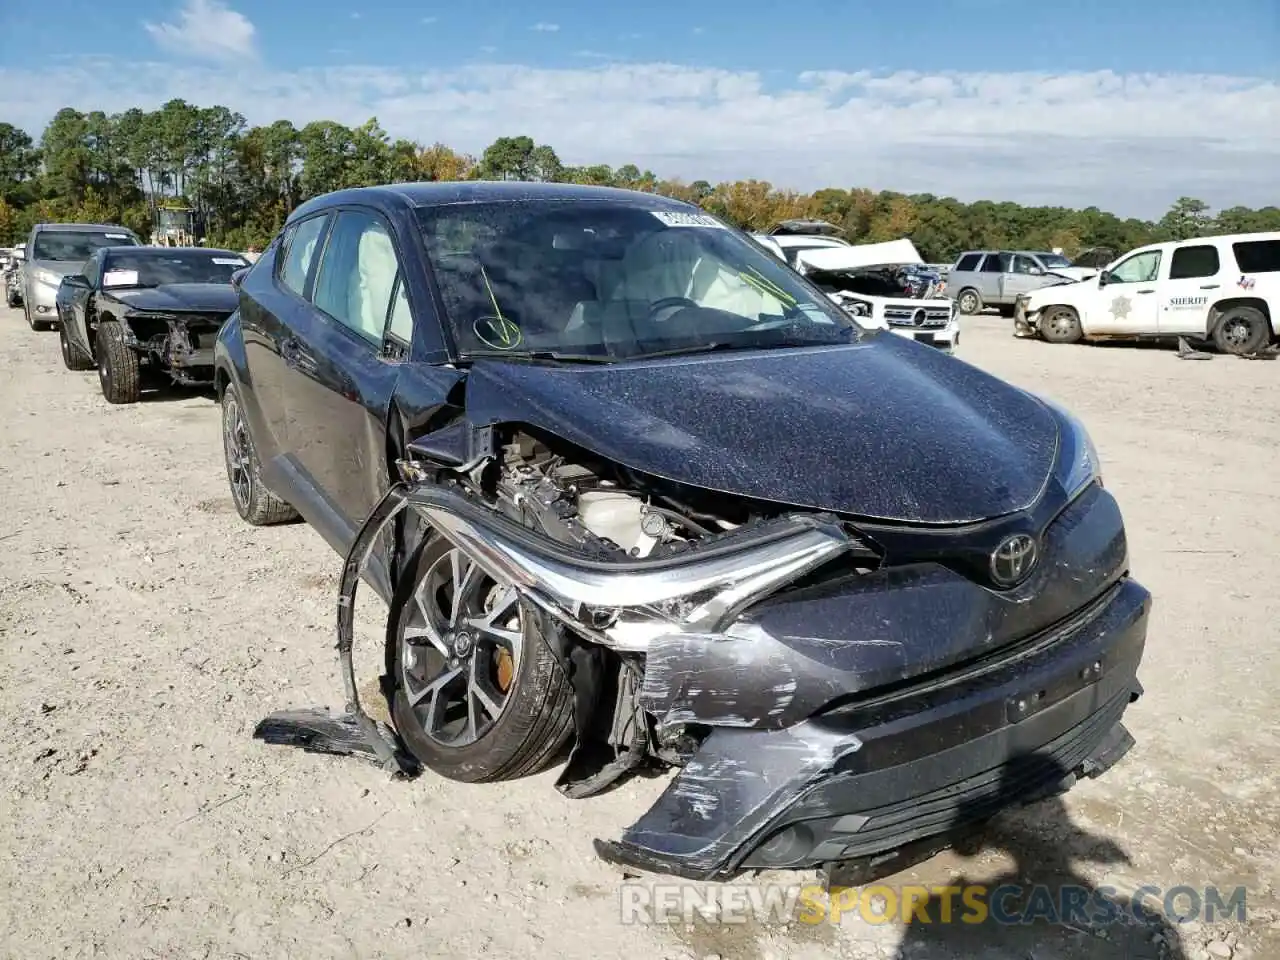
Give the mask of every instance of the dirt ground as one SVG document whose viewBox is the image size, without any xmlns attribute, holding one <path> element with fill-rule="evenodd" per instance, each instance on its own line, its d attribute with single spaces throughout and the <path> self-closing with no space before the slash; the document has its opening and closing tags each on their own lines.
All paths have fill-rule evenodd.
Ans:
<svg viewBox="0 0 1280 960">
<path fill-rule="evenodd" d="M 1272 486 L 1280 470 L 1280 362 L 1180 360 L 1168 350 L 1124 346 L 1066 347 L 1014 340 L 998 317 L 966 320 L 962 358 L 1067 404 L 1090 426 L 1129 527 L 1133 570 L 1155 595 L 1140 699 L 1126 719 L 1139 744 L 1118 768 L 1056 800 L 1001 819 L 983 849 L 941 855 L 891 879 L 894 883 L 1073 882 L 1117 889 L 1247 886 L 1248 921 L 1085 930 L 1074 924 L 1000 929 L 869 923 L 851 914 L 840 925 L 757 919 L 735 924 L 623 924 L 619 872 L 596 859 L 590 839 L 614 836 L 655 800 L 665 781 L 641 778 L 602 798 L 570 802 L 553 790 L 554 772 L 505 786 L 462 786 L 431 777 L 393 783 L 372 766 L 263 745 L 250 737 L 256 721 L 280 707 L 342 703 L 331 643 L 339 559 L 305 524 L 254 530 L 237 519 L 226 487 L 215 402 L 201 393 L 171 392 L 128 408 L 105 403 L 93 374 L 64 370 L 55 333 L 31 333 L 17 310 L 0 313 L 0 939 L 4 957 L 400 957 L 712 958 L 944 957 L 1029 958 L 1280 956 L 1280 919 L 1273 893 L 1280 877 L 1280 682 L 1280 594 L 1271 578 L 1280 566 L 1280 521 Z M 363 640 L 377 636 L 384 611 L 367 589 L 360 616 Z M 812 881 L 778 873 L 737 882 L 741 886 Z"/>
</svg>

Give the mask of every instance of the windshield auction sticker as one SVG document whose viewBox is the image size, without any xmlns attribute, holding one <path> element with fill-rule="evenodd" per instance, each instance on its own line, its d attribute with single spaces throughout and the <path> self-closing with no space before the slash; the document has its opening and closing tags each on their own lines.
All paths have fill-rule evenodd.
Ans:
<svg viewBox="0 0 1280 960">
<path fill-rule="evenodd" d="M 710 215 L 680 212 L 660 211 L 650 211 L 653 216 L 669 227 L 699 227 L 704 228 L 727 229 L 725 225 Z"/>
<path fill-rule="evenodd" d="M 498 350 L 512 350 L 518 347 L 522 341 L 522 332 L 518 326 L 506 318 L 493 316 L 486 316 L 478 319 L 473 325 L 473 329 L 477 337 L 487 345 Z"/>
<path fill-rule="evenodd" d="M 133 286 L 138 284 L 138 271 L 134 270 L 117 270 L 113 271 L 108 271 L 103 275 L 102 284 L 105 287 L 124 286 Z"/>
</svg>

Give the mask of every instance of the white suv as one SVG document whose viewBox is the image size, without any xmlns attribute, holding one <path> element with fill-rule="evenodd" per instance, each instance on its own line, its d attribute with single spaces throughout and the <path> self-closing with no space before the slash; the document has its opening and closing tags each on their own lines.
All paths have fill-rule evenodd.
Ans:
<svg viewBox="0 0 1280 960">
<path fill-rule="evenodd" d="M 1203 238 L 1143 246 L 1116 260 L 1093 279 L 1041 288 L 1018 297 L 1015 306 L 1015 336 L 1038 335 L 1051 342 L 1068 343 L 1085 339 L 1186 337 L 1193 340 L 1211 340 L 1220 351 L 1235 354 L 1254 354 L 1280 335 L 1280 231 Z"/>
<path fill-rule="evenodd" d="M 827 292 L 829 297 L 865 326 L 889 330 L 902 337 L 931 345 L 948 354 L 956 352 L 960 337 L 960 324 L 955 303 L 938 294 L 886 296 L 862 291 L 856 273 L 881 266 L 926 265 L 909 239 L 872 244 L 854 245 L 842 239 L 828 235 L 789 233 L 751 234 L 755 240 Z"/>
</svg>

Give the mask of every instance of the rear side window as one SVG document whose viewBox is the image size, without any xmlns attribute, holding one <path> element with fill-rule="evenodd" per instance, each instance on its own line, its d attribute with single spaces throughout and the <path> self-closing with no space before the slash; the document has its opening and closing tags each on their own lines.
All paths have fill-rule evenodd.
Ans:
<svg viewBox="0 0 1280 960">
<path fill-rule="evenodd" d="M 1010 272 L 1012 259 L 1010 254 L 988 254 L 982 267 L 982 272 L 987 273 L 1001 273 Z"/>
<path fill-rule="evenodd" d="M 1239 269 L 1244 273 L 1267 273 L 1280 272 L 1280 239 L 1271 240 L 1240 242 L 1233 244 L 1233 250 Z"/>
<path fill-rule="evenodd" d="M 1171 259 L 1169 279 L 1205 278 L 1216 276 L 1220 268 L 1218 249 L 1212 245 L 1196 245 L 1182 247 L 1175 249 Z"/>
<path fill-rule="evenodd" d="M 311 263 L 314 256 L 317 242 L 321 234 L 327 218 L 323 214 L 301 222 L 290 231 L 290 236 L 286 239 L 285 258 L 280 270 L 280 280 L 287 287 L 300 296 L 304 295 L 306 282 Z"/>
<path fill-rule="evenodd" d="M 958 272 L 971 272 L 976 270 L 981 260 L 981 254 L 967 254 L 960 258 L 954 269 Z"/>
</svg>

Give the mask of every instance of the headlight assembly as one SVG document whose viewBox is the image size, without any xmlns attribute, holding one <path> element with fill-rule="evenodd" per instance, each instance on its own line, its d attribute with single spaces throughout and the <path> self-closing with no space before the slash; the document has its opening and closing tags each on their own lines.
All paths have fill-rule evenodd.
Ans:
<svg viewBox="0 0 1280 960">
<path fill-rule="evenodd" d="M 1040 400 L 1048 406 L 1059 422 L 1061 440 L 1055 472 L 1055 476 L 1070 498 L 1076 497 L 1092 482 L 1102 485 L 1101 463 L 1096 447 L 1083 423 L 1075 416 L 1059 405 L 1041 395 Z"/>
</svg>

